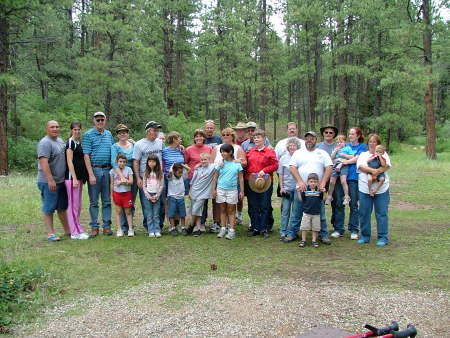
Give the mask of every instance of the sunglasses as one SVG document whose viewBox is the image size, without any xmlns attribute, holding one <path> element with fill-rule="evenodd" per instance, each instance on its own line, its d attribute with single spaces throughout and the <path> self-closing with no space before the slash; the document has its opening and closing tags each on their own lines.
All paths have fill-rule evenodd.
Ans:
<svg viewBox="0 0 450 338">
<path fill-rule="evenodd" d="M 222 134 L 222 136 L 231 136 L 231 134 Z"/>
<path fill-rule="evenodd" d="M 334 132 L 332 131 L 325 131 L 324 134 L 334 134 Z"/>
<path fill-rule="evenodd" d="M 99 122 L 103 122 L 106 120 L 104 119 L 97 119 L 94 121 Z"/>
</svg>

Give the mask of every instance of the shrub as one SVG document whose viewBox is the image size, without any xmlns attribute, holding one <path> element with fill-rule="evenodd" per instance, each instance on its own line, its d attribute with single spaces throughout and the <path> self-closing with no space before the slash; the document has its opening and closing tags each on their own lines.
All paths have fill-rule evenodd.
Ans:
<svg viewBox="0 0 450 338">
<path fill-rule="evenodd" d="M 23 137 L 18 137 L 17 141 L 15 142 L 11 139 L 8 140 L 8 148 L 9 164 L 12 169 L 20 171 L 29 171 L 35 169 L 37 164 L 36 156 L 36 148 L 37 142 L 27 138 Z"/>
<path fill-rule="evenodd" d="M 4 327 L 8 326 L 12 323 L 16 313 L 25 310 L 33 303 L 35 292 L 39 283 L 43 282 L 46 279 L 46 275 L 42 269 L 38 267 L 30 268 L 23 264 L 11 264 L 0 262 L 0 327 Z"/>
<path fill-rule="evenodd" d="M 438 138 L 436 142 L 436 151 L 437 153 L 448 152 L 450 151 L 450 139 Z"/>
</svg>

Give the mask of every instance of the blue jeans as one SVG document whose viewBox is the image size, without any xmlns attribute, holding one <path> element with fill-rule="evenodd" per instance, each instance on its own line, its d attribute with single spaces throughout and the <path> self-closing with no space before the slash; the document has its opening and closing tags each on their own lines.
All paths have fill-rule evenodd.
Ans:
<svg viewBox="0 0 450 338">
<path fill-rule="evenodd" d="M 290 197 L 282 197 L 281 216 L 281 220 L 280 235 L 283 236 L 287 235 L 288 228 L 289 226 L 289 222 L 291 214 L 291 210 L 294 202 L 294 197 L 295 191 L 286 191 L 286 194 Z"/>
<path fill-rule="evenodd" d="M 348 230 L 352 233 L 359 233 L 359 213 L 358 202 L 359 198 L 358 181 L 355 180 L 347 181 L 349 191 L 349 195 L 351 199 L 350 204 L 350 214 L 349 219 Z M 335 204 L 334 205 L 334 229 L 342 235 L 344 234 L 345 230 L 344 226 L 345 216 L 345 206 L 343 206 L 343 200 L 344 194 L 342 186 L 339 181 L 336 183 L 335 190 L 333 196 Z"/>
<path fill-rule="evenodd" d="M 359 191 L 360 209 L 359 215 L 361 227 L 361 239 L 369 243 L 371 236 L 371 218 L 372 210 L 375 209 L 375 216 L 377 224 L 377 240 L 388 243 L 388 209 L 390 198 L 389 189 L 385 192 L 380 194 L 376 194 L 374 198 L 367 194 L 360 192 Z"/>
<path fill-rule="evenodd" d="M 291 225 L 287 232 L 287 235 L 292 238 L 297 238 L 303 214 L 303 202 L 299 199 L 297 191 L 294 194 L 294 200 L 291 218 Z M 320 227 L 319 238 L 323 239 L 328 238 L 328 232 L 327 228 L 325 210 L 324 203 L 323 200 L 321 204 L 320 215 Z"/>
<path fill-rule="evenodd" d="M 248 212 L 250 217 L 253 230 L 260 232 L 264 232 L 269 230 L 271 215 L 270 216 L 272 208 L 271 205 L 271 199 L 273 188 L 272 186 L 265 192 L 261 193 L 257 193 L 250 189 L 249 188 L 247 192 L 248 204 Z"/>
<path fill-rule="evenodd" d="M 160 223 L 160 204 L 161 206 L 160 200 L 159 200 L 154 203 L 149 201 L 148 208 L 148 214 L 146 215 L 148 232 L 150 233 L 154 233 L 161 232 Z"/>
<path fill-rule="evenodd" d="M 133 206 L 131 209 L 132 213 L 133 218 L 134 217 L 135 211 L 135 203 L 138 191 L 137 182 L 136 184 L 136 180 L 134 177 L 133 183 L 131 187 L 132 196 Z M 128 232 L 128 224 L 126 216 L 124 212 L 122 212 L 121 225 L 122 230 L 126 232 L 127 230 Z"/>
<path fill-rule="evenodd" d="M 147 199 L 143 190 L 144 189 L 139 189 L 139 196 L 142 210 L 143 218 L 143 227 L 147 230 L 148 230 L 148 226 L 149 222 L 148 223 L 147 215 L 149 215 L 150 204 L 151 202 Z"/>
<path fill-rule="evenodd" d="M 90 225 L 93 230 L 99 228 L 98 220 L 99 206 L 99 198 L 101 195 L 102 205 L 102 210 L 103 228 L 111 228 L 111 206 L 110 183 L 110 178 L 109 174 L 110 168 L 92 168 L 94 174 L 96 178 L 96 184 L 92 185 L 88 184 L 88 191 L 90 203 L 89 210 L 91 220 Z"/>
</svg>

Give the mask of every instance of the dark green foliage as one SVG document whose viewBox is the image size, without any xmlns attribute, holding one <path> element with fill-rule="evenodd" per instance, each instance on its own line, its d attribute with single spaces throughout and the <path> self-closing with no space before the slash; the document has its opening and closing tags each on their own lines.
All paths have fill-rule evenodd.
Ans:
<svg viewBox="0 0 450 338">
<path fill-rule="evenodd" d="M 25 312 L 33 303 L 37 294 L 37 289 L 47 278 L 45 273 L 40 267 L 30 267 L 24 264 L 13 264 L 15 265 L 0 262 L 0 326 L 7 326 L 11 324 L 15 321 L 15 315 L 19 312 Z"/>
</svg>

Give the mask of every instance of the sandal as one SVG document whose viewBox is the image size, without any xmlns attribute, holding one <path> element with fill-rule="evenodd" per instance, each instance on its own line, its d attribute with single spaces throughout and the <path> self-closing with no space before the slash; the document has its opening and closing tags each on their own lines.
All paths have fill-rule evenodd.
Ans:
<svg viewBox="0 0 450 338">
<path fill-rule="evenodd" d="M 319 247 L 319 243 L 317 242 L 312 242 L 312 246 L 315 248 L 318 248 Z"/>
<path fill-rule="evenodd" d="M 300 241 L 299 243 L 299 247 L 305 247 L 306 246 L 306 242 L 304 241 Z"/>
</svg>

